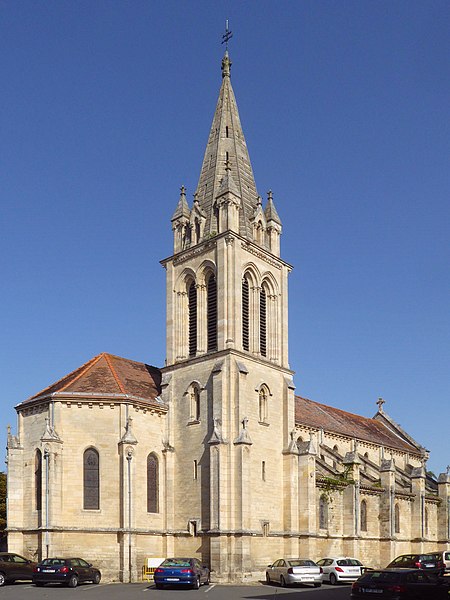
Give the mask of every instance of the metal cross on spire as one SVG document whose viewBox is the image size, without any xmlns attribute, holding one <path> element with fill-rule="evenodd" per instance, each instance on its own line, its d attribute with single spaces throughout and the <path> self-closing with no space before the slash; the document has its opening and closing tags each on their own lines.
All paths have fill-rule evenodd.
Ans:
<svg viewBox="0 0 450 600">
<path fill-rule="evenodd" d="M 222 36 L 222 41 L 221 43 L 226 45 L 226 50 L 228 50 L 228 42 L 233 35 L 232 31 L 230 30 L 229 29 L 229 22 L 227 18 L 226 23 L 226 27 L 225 32 Z"/>
</svg>

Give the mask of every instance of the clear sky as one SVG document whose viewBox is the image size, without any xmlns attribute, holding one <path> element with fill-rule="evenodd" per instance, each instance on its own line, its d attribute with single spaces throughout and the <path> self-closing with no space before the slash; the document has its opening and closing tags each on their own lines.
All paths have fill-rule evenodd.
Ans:
<svg viewBox="0 0 450 600">
<path fill-rule="evenodd" d="M 158 261 L 172 253 L 171 219 L 183 183 L 192 201 L 221 81 L 222 35 L 227 17 L 234 35 L 230 43 L 233 85 L 260 195 L 271 189 L 283 224 L 282 257 L 294 266 L 290 279 L 290 362 L 299 395 L 369 417 L 375 415 L 379 395 L 386 399 L 385 411 L 432 453 L 427 467 L 439 474 L 450 462 L 450 244 L 450 2 L 444 1 L 211 1 L 0 0 L 0 130 L 1 386 L 0 443 L 4 448 L 6 423 L 16 426 L 15 405 L 103 351 L 159 366 L 165 363 L 165 273 Z"/>
</svg>

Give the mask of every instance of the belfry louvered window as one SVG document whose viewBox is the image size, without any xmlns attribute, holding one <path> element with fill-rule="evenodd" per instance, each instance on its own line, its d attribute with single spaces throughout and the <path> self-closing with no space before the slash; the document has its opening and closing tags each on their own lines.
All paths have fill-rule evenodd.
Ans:
<svg viewBox="0 0 450 600">
<path fill-rule="evenodd" d="M 189 332 L 189 356 L 195 356 L 197 348 L 197 292 L 196 287 L 194 281 L 189 285 L 188 292 L 188 310 Z"/>
<path fill-rule="evenodd" d="M 159 497 L 159 477 L 158 458 L 153 454 L 149 454 L 147 458 L 147 512 L 152 513 L 158 513 Z"/>
<path fill-rule="evenodd" d="M 242 331 L 243 349 L 249 352 L 249 285 L 248 281 L 245 276 L 242 282 Z"/>
<path fill-rule="evenodd" d="M 36 449 L 35 460 L 35 507 L 38 512 L 42 509 L 42 454 L 40 449 Z"/>
<path fill-rule="evenodd" d="M 207 350 L 212 351 L 217 349 L 217 286 L 215 276 L 211 275 L 208 280 L 207 285 Z"/>
<path fill-rule="evenodd" d="M 99 510 L 99 453 L 93 448 L 89 448 L 84 452 L 83 459 L 84 499 L 83 508 L 87 510 Z"/>
<path fill-rule="evenodd" d="M 262 356 L 267 357 L 267 316 L 266 293 L 264 289 L 261 289 L 260 296 L 260 352 Z"/>
</svg>

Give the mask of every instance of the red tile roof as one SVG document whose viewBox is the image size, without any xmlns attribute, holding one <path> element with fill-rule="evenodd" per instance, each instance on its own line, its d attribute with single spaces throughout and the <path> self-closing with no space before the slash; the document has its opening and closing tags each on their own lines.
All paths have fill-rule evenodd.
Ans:
<svg viewBox="0 0 450 600">
<path fill-rule="evenodd" d="M 374 419 L 360 416 L 304 398 L 295 396 L 295 420 L 297 425 L 304 425 L 318 429 L 322 428 L 326 431 L 331 432 L 408 452 L 418 453 L 420 450 L 385 426 L 382 422 Z"/>
<path fill-rule="evenodd" d="M 85 394 L 89 397 L 93 395 L 99 396 L 103 395 L 123 397 L 124 395 L 153 403 L 160 394 L 161 372 L 155 367 L 106 353 L 101 353 L 77 369 L 43 390 L 18 405 L 19 407 L 23 405 L 51 395 L 62 395 L 67 396 L 73 394 L 79 397 Z"/>
</svg>

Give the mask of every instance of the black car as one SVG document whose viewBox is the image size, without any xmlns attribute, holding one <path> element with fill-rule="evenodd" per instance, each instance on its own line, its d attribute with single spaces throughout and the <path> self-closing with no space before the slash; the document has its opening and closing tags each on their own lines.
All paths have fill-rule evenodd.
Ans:
<svg viewBox="0 0 450 600">
<path fill-rule="evenodd" d="M 209 585 L 210 579 L 210 573 L 208 567 L 200 563 L 198 559 L 194 558 L 167 558 L 154 570 L 154 577 L 155 587 L 160 589 L 167 585 L 189 585 L 198 590 L 201 584 Z"/>
<path fill-rule="evenodd" d="M 0 586 L 4 585 L 7 582 L 13 582 L 17 580 L 31 580 L 33 575 L 33 570 L 36 566 L 36 562 L 27 559 L 17 554 L 8 552 L 0 552 Z"/>
<path fill-rule="evenodd" d="M 448 599 L 450 590 L 448 583 L 444 578 L 429 573 L 419 569 L 392 568 L 388 569 L 368 571 L 352 584 L 351 595 L 352 599 L 376 597 L 393 600 L 431 600 Z"/>
<path fill-rule="evenodd" d="M 426 570 L 428 572 L 436 574 L 444 574 L 445 570 L 445 564 L 442 559 L 442 555 L 438 553 L 426 553 L 424 554 L 410 554 L 402 555 L 394 559 L 386 568 L 414 568 Z"/>
<path fill-rule="evenodd" d="M 83 582 L 91 582 L 95 584 L 99 583 L 101 579 L 101 574 L 99 570 L 81 558 L 47 558 L 41 562 L 35 567 L 32 580 L 36 586 L 42 586 L 48 583 L 60 583 L 72 588 Z"/>
</svg>

